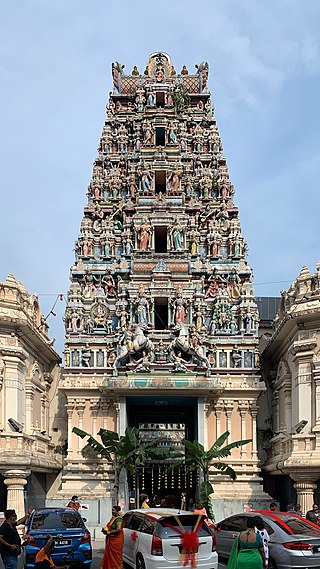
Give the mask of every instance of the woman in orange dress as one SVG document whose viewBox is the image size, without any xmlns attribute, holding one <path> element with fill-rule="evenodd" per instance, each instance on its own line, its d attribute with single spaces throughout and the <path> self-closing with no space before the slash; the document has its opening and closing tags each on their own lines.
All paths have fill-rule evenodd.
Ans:
<svg viewBox="0 0 320 569">
<path fill-rule="evenodd" d="M 115 505 L 112 509 L 112 517 L 110 520 L 102 530 L 102 531 L 106 536 L 106 543 L 105 550 L 100 569 L 123 569 L 123 556 L 122 558 L 124 536 L 123 533 L 123 529 L 124 521 L 120 514 L 121 507 Z"/>
</svg>

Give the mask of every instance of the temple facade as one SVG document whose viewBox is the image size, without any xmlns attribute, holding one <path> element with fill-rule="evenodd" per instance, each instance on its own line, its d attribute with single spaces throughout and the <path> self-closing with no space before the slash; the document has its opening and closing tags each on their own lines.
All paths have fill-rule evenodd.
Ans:
<svg viewBox="0 0 320 569">
<path fill-rule="evenodd" d="M 48 326 L 45 318 L 40 309 L 38 295 L 29 294 L 24 285 L 10 274 L 6 280 L 0 283 L 0 513 L 9 508 L 15 508 L 19 517 L 24 516 L 26 504 L 36 507 L 44 506 L 48 491 L 53 491 L 62 467 L 63 453 L 61 439 L 61 427 L 63 423 L 59 421 L 59 416 L 63 415 L 63 405 L 58 406 L 60 400 L 57 396 L 61 360 L 48 335 Z"/>
<path fill-rule="evenodd" d="M 167 53 L 152 53 L 142 74 L 135 66 L 130 75 L 125 74 L 123 64 L 112 63 L 113 90 L 110 94 L 106 117 L 87 195 L 88 199 L 76 242 L 65 319 L 65 372 L 59 389 L 65 398 L 68 421 L 68 447 L 61 489 L 52 499 L 63 500 L 76 493 L 90 504 L 92 520 L 103 502 L 109 508 L 114 496 L 114 477 L 110 463 L 82 458 L 83 441 L 71 432 L 74 425 L 95 435 L 102 426 L 123 434 L 127 425 L 139 427 L 141 441 L 157 438 L 160 446 L 180 450 L 182 438 L 196 439 L 207 448 L 227 429 L 230 433 L 229 441 L 250 438 L 252 442 L 234 451 L 229 462 L 238 474 L 235 483 L 212 468 L 211 479 L 215 489 L 213 499 L 218 518 L 241 509 L 246 501 L 261 506 L 268 497 L 262 490 L 257 449 L 256 425 L 258 409 L 257 399 L 266 387 L 260 376 L 258 337 L 259 318 L 252 281 L 252 271 L 246 260 L 247 244 L 242 234 L 238 211 L 209 92 L 207 61 L 196 65 L 194 73 L 189 73 L 185 65 L 177 74 Z M 164 498 L 167 494 L 179 506 L 182 492 L 195 497 L 198 479 L 182 470 L 170 475 L 159 463 L 141 470 L 139 480 L 123 480 L 123 500 L 134 504 L 142 492 Z"/>
<path fill-rule="evenodd" d="M 264 364 L 263 368 L 269 396 L 261 399 L 261 408 L 265 411 L 259 415 L 259 430 L 266 435 L 261 446 L 261 457 L 262 467 L 265 474 L 266 488 L 280 503 L 282 510 L 290 502 L 300 503 L 303 513 L 311 509 L 314 502 L 319 504 L 320 492 L 320 335 L 319 331 L 320 315 L 320 263 L 319 261 L 314 274 L 305 266 L 287 291 L 281 291 L 281 302 L 274 323 L 272 336 L 262 354 Z"/>
</svg>

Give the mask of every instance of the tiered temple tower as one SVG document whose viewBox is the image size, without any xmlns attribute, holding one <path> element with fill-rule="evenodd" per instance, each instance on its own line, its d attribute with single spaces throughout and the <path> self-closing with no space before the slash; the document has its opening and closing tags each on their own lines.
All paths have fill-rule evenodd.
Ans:
<svg viewBox="0 0 320 569">
<path fill-rule="evenodd" d="M 230 462 L 239 475 L 234 484 L 224 475 L 214 474 L 216 509 L 221 498 L 244 502 L 266 498 L 260 486 L 256 434 L 257 398 L 265 386 L 260 378 L 257 330 L 259 318 L 252 283 L 252 271 L 246 260 L 247 246 L 242 233 L 234 195 L 208 89 L 208 63 L 196 65 L 196 73 L 190 75 L 185 65 L 178 75 L 166 53 L 152 53 L 143 74 L 135 66 L 130 76 L 118 62 L 112 64 L 113 87 L 91 180 L 79 236 L 75 244 L 75 263 L 72 267 L 66 314 L 65 373 L 62 387 L 67 399 L 68 425 L 68 453 L 62 488 L 63 495 L 87 493 L 93 500 L 112 499 L 113 475 L 110 465 L 84 460 L 81 454 L 82 441 L 70 432 L 74 424 L 95 434 L 102 426 L 123 433 L 127 424 L 139 426 L 142 440 L 157 437 L 160 445 L 181 448 L 181 438 L 197 439 L 207 448 L 225 430 L 230 430 L 230 441 L 249 437 L 253 443 L 235 450 Z M 156 465 L 140 475 L 139 490 L 162 497 L 175 494 L 179 504 L 181 491 L 195 495 L 197 480 L 181 472 L 172 477 Z"/>
</svg>

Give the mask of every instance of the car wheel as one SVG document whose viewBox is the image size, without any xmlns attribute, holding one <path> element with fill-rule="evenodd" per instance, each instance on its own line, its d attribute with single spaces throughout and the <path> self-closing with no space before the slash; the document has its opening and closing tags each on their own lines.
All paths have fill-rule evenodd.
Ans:
<svg viewBox="0 0 320 569">
<path fill-rule="evenodd" d="M 268 565 L 268 569 L 277 569 L 277 566 L 275 562 L 272 558 L 269 558 Z"/>
<path fill-rule="evenodd" d="M 145 569 L 145 563 L 142 555 L 140 554 L 138 554 L 136 560 L 136 569 Z"/>
</svg>

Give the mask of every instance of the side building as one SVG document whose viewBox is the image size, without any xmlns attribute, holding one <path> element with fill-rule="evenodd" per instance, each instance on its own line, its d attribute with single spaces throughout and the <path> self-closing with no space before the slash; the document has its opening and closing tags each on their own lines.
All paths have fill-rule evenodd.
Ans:
<svg viewBox="0 0 320 569">
<path fill-rule="evenodd" d="M 0 511 L 10 508 L 15 508 L 19 516 L 24 514 L 27 504 L 37 507 L 45 505 L 46 495 L 52 484 L 54 485 L 62 465 L 62 456 L 59 450 L 59 434 L 52 431 L 51 427 L 58 414 L 56 393 L 60 374 L 60 358 L 48 336 L 48 326 L 40 309 L 37 295 L 30 295 L 22 283 L 17 280 L 10 274 L 5 281 L 0 283 Z"/>
<path fill-rule="evenodd" d="M 152 53 L 142 74 L 135 67 L 130 75 L 125 75 L 121 63 L 112 63 L 113 86 L 79 234 L 76 244 L 66 311 L 65 373 L 59 389 L 65 395 L 68 418 L 68 451 L 60 490 L 50 503 L 63 502 L 74 492 L 91 504 L 87 514 L 93 523 L 100 523 L 100 510 L 106 516 L 114 497 L 114 476 L 110 463 L 82 458 L 83 441 L 71 432 L 74 425 L 95 435 L 102 426 L 123 434 L 127 425 L 137 426 L 142 441 L 157 438 L 161 446 L 180 450 L 182 438 L 196 439 L 207 448 L 227 429 L 231 440 L 251 438 L 250 444 L 234 450 L 230 462 L 238 475 L 236 483 L 212 468 L 210 476 L 215 488 L 214 500 L 217 518 L 241 508 L 246 501 L 262 506 L 268 498 L 262 490 L 257 448 L 256 427 L 259 395 L 266 389 L 260 377 L 258 335 L 259 316 L 252 281 L 252 271 L 246 259 L 247 245 L 242 234 L 238 212 L 208 88 L 208 64 L 202 61 L 190 75 L 185 65 L 178 75 L 166 53 Z M 138 502 L 139 494 L 157 495 L 179 505 L 182 492 L 195 497 L 198 480 L 181 469 L 167 474 L 160 462 L 142 469 L 138 479 L 130 479 L 122 500 L 128 506 L 128 495 Z"/>
<path fill-rule="evenodd" d="M 291 502 L 299 502 L 304 513 L 311 508 L 313 503 L 320 499 L 320 261 L 313 275 L 305 265 L 298 276 L 287 291 L 282 291 L 280 306 L 274 321 L 272 337 L 262 353 L 264 376 L 268 389 L 268 397 L 264 399 L 265 415 L 261 416 L 259 426 L 265 435 L 263 443 L 264 449 L 262 459 L 265 482 L 265 487 L 275 499 L 279 501 L 282 508 Z"/>
</svg>

